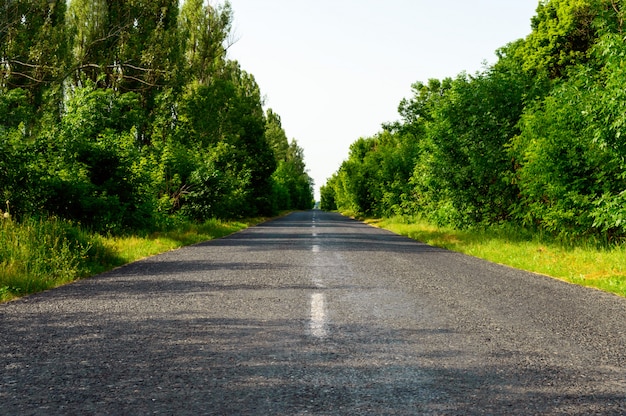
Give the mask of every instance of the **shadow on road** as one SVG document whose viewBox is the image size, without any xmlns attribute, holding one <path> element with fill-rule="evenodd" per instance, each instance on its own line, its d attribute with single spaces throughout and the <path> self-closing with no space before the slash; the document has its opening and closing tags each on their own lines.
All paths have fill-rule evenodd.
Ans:
<svg viewBox="0 0 626 416">
<path fill-rule="evenodd" d="M 546 369 L 539 370 L 521 363 L 510 366 L 492 366 L 483 362 L 461 367 L 440 365 L 454 355 L 463 355 L 463 349 L 435 351 L 427 348 L 416 355 L 409 355 L 405 346 L 412 344 L 411 350 L 420 351 L 420 340 L 428 338 L 445 345 L 457 334 L 442 329 L 398 330 L 373 326 L 348 325 L 332 327 L 326 339 L 316 339 L 306 334 L 304 320 L 207 319 L 176 316 L 140 319 L 120 313 L 86 318 L 83 314 L 51 316 L 29 314 L 3 319 L 3 325 L 11 325 L 12 337 L 2 334 L 2 375 L 0 394 L 3 414 L 18 414 L 27 409 L 29 414 L 89 413 L 126 414 L 166 413 L 185 414 L 431 414 L 554 414 L 585 415 L 602 408 L 602 414 L 624 414 L 624 395 L 564 390 L 549 384 L 556 379 L 559 386 L 575 386 L 582 375 L 567 368 L 548 368 L 550 378 L 542 385 L 533 385 L 534 381 L 546 376 Z"/>
</svg>

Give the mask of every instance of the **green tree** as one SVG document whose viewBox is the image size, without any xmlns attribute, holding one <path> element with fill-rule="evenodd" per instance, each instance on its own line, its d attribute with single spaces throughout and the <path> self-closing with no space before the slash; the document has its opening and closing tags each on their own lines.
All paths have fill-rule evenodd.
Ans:
<svg viewBox="0 0 626 416">
<path fill-rule="evenodd" d="M 505 147 L 509 141 L 518 131 L 516 126 L 524 106 L 524 99 L 529 87 L 524 75 L 517 72 L 515 68 L 500 65 L 471 77 L 462 74 L 454 81 L 431 115 L 433 121 L 428 125 L 429 148 L 425 155 L 425 173 L 417 168 L 415 182 L 426 173 L 422 186 L 427 187 L 426 192 L 446 209 L 452 205 L 458 214 L 458 225 L 506 220 L 518 193 L 509 180 L 513 167 Z"/>
<path fill-rule="evenodd" d="M 70 60 L 65 17 L 66 6 L 64 1 L 32 0 L 15 0 L 5 2 L 0 13 L 0 93 L 19 88 L 27 92 L 29 101 L 34 110 L 33 115 L 37 114 L 37 119 L 42 119 L 45 112 L 52 112 L 57 119 L 62 85 Z M 22 120 L 29 130 L 36 126 L 36 119 Z"/>
<path fill-rule="evenodd" d="M 184 54 L 186 62 L 187 72 L 192 79 L 204 85 L 208 84 L 214 76 L 222 70 L 226 61 L 227 42 L 231 32 L 233 15 L 231 6 L 228 0 L 219 6 L 213 6 L 203 0 L 186 0 L 183 5 L 181 13 L 180 28 L 182 34 Z"/>
<path fill-rule="evenodd" d="M 178 14 L 178 2 L 174 0 L 121 0 L 117 1 L 99 0 L 72 0 L 69 12 L 69 20 L 73 36 L 74 58 L 78 67 L 76 83 L 80 83 L 81 77 L 85 77 L 100 87 L 109 88 L 123 92 L 134 91 L 148 97 L 150 92 L 164 87 L 172 78 L 176 68 L 180 63 L 180 53 L 177 18 Z"/>
<path fill-rule="evenodd" d="M 266 122 L 265 133 L 267 141 L 274 152 L 275 158 L 277 162 L 286 161 L 289 148 L 289 142 L 285 132 L 282 126 L 281 119 L 279 115 L 275 113 L 272 109 L 268 109 L 266 113 Z"/>
<path fill-rule="evenodd" d="M 18 218 L 28 214 L 36 213 L 41 199 L 41 187 L 37 180 L 38 174 L 38 155 L 43 149 L 38 149 L 38 145 L 29 136 L 26 126 L 30 124 L 34 118 L 34 109 L 30 103 L 28 92 L 20 88 L 14 88 L 0 95 L 0 198 L 4 201 L 10 201 L 12 214 Z"/>
<path fill-rule="evenodd" d="M 626 132 L 626 124 L 623 86 L 626 81 L 623 74 L 621 58 L 626 50 L 625 42 L 619 33 L 606 33 L 594 47 L 594 61 L 574 68 L 568 80 L 557 85 L 545 99 L 526 109 L 521 124 L 521 134 L 514 139 L 510 152 L 517 162 L 516 178 L 522 197 L 517 213 L 521 221 L 561 234 L 578 235 L 587 233 L 604 233 L 609 236 L 622 235 L 626 233 L 624 222 L 626 215 L 622 204 L 626 187 L 625 167 L 626 147 L 621 139 Z"/>
<path fill-rule="evenodd" d="M 589 52 L 598 36 L 598 17 L 603 17 L 603 24 L 621 28 L 621 24 L 614 11 L 620 8 L 619 2 L 612 0 L 551 0 L 540 2 L 536 14 L 531 21 L 532 32 L 527 36 L 522 45 L 516 52 L 525 70 L 538 74 L 545 73 L 551 78 L 558 78 L 567 75 L 567 69 L 578 64 L 587 62 L 589 58 Z"/>
<path fill-rule="evenodd" d="M 178 0 L 72 0 L 69 7 L 62 0 L 10 0 L 0 5 L 0 191 L 3 198 L 10 199 L 14 215 L 53 215 L 67 218 L 103 231 L 117 232 L 126 227 L 149 227 L 175 213 L 201 220 L 213 217 L 235 217 L 271 214 L 280 205 L 277 200 L 278 184 L 288 193 L 284 207 L 309 207 L 312 203 L 312 182 L 305 169 L 303 151 L 294 140 L 289 144 L 280 124 L 280 118 L 270 110 L 265 115 L 260 90 L 253 76 L 225 56 L 231 37 L 232 13 L 230 3 L 214 6 L 202 0 L 188 0 L 181 5 Z"/>
<path fill-rule="evenodd" d="M 219 159 L 218 168 L 241 173 L 234 176 L 248 179 L 239 181 L 240 195 L 246 195 L 245 203 L 239 215 L 243 216 L 247 215 L 268 214 L 272 213 L 272 187 L 271 176 L 276 167 L 274 154 L 265 137 L 265 119 L 262 107 L 260 91 L 253 76 L 241 70 L 236 62 L 228 62 L 220 76 L 213 77 L 207 85 L 195 83 L 188 86 L 179 113 L 180 127 L 177 134 L 181 142 L 200 150 L 213 148 L 221 143 L 227 144 L 232 151 Z M 197 186 L 192 192 L 198 207 L 199 201 L 194 192 L 201 192 Z"/>
<path fill-rule="evenodd" d="M 22 88 L 32 92 L 33 98 L 40 96 L 37 91 L 62 77 L 67 63 L 67 48 L 65 18 L 65 1 L 31 0 L 14 0 L 6 2 L 3 6 L 0 23 L 0 56 L 2 63 L 0 67 L 0 86 L 5 90 L 13 88 Z"/>
<path fill-rule="evenodd" d="M 335 175 L 329 179 L 326 184 L 320 187 L 320 209 L 327 211 L 333 211 L 338 209 L 337 204 L 335 200 L 335 181 L 336 175 Z"/>
<path fill-rule="evenodd" d="M 299 146 L 295 140 L 291 140 L 284 159 L 279 161 L 277 168 L 272 176 L 277 208 L 282 210 L 289 209 L 311 209 L 314 203 L 313 199 L 313 182 L 306 171 L 303 149 Z"/>
<path fill-rule="evenodd" d="M 304 160 L 304 150 L 300 147 L 295 139 L 289 142 L 281 123 L 281 117 L 269 108 L 266 113 L 265 135 L 268 143 L 273 152 L 277 167 L 272 175 L 274 202 L 277 210 L 300 209 L 310 209 L 313 205 L 313 184 L 312 180 L 306 171 L 306 166 Z"/>
<path fill-rule="evenodd" d="M 55 144 L 49 150 L 49 157 L 45 173 L 38 179 L 45 185 L 46 191 L 43 209 L 46 213 L 78 221 L 97 230 L 118 232 L 126 228 L 148 227 L 151 223 L 152 211 L 155 203 L 154 192 L 149 174 L 142 162 L 142 158 L 136 143 L 136 127 L 140 117 L 139 97 L 134 92 L 120 95 L 109 89 L 105 90 L 87 87 L 75 89 L 67 102 L 67 112 L 58 131 L 49 142 Z"/>
</svg>

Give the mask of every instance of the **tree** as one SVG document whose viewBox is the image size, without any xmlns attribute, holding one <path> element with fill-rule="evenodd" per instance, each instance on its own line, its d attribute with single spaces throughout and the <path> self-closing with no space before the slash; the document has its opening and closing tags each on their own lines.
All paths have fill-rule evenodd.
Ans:
<svg viewBox="0 0 626 416">
<path fill-rule="evenodd" d="M 134 91 L 146 95 L 151 90 L 163 88 L 172 77 L 176 66 L 180 64 L 177 26 L 178 4 L 177 0 L 160 0 L 156 1 L 140 0 L 72 0 L 69 12 L 69 19 L 74 39 L 74 58 L 77 63 L 76 83 L 79 85 L 83 76 L 102 88 L 110 88 L 123 92 Z"/>
<path fill-rule="evenodd" d="M 14 0 L 5 2 L 0 25 L 0 55 L 2 62 L 0 69 L 0 82 L 3 89 L 22 88 L 30 91 L 48 84 L 62 76 L 67 62 L 67 48 L 65 20 L 65 1 L 31 0 Z"/>
<path fill-rule="evenodd" d="M 471 77 L 462 75 L 452 82 L 451 87 L 437 104 L 428 127 L 429 149 L 424 154 L 426 158 L 426 182 L 419 179 L 424 172 L 416 169 L 415 183 L 420 185 L 434 199 L 435 205 L 442 204 L 447 210 L 449 206 L 454 207 L 459 216 L 457 225 L 506 220 L 518 193 L 509 180 L 513 168 L 505 146 L 518 131 L 516 126 L 524 106 L 524 98 L 529 88 L 527 78 L 513 66 L 500 65 Z"/>
<path fill-rule="evenodd" d="M 546 73 L 552 79 L 567 76 L 567 71 L 569 67 L 587 62 L 589 58 L 589 52 L 598 36 L 597 30 L 598 26 L 597 18 L 602 16 L 606 24 L 609 20 L 616 22 L 616 17 L 614 13 L 608 13 L 618 7 L 618 3 L 613 0 L 550 0 L 540 2 L 536 14 L 531 21 L 532 32 L 524 41 L 522 46 L 516 52 L 518 57 L 523 64 L 523 68 L 536 74 Z"/>
<path fill-rule="evenodd" d="M 54 97 L 51 102 L 46 103 L 45 93 L 49 92 L 53 95 L 59 92 L 69 61 L 69 53 L 65 20 L 66 5 L 64 1 L 34 0 L 13 0 L 4 3 L 0 21 L 0 92 L 6 92 L 12 89 L 20 88 L 28 92 L 29 101 L 37 114 L 48 104 L 48 108 L 54 111 L 58 108 L 58 97 Z M 28 127 L 33 127 L 31 121 L 26 121 Z"/>
<path fill-rule="evenodd" d="M 15 216 L 54 215 L 76 221 L 102 231 L 117 232 L 127 226 L 152 226 L 174 213 L 202 221 L 211 217 L 236 217 L 272 214 L 279 205 L 276 192 L 280 184 L 289 193 L 285 207 L 309 207 L 312 202 L 312 182 L 305 169 L 303 151 L 294 140 L 290 145 L 280 123 L 280 117 L 270 110 L 265 115 L 259 86 L 252 75 L 241 69 L 238 63 L 227 59 L 226 53 L 231 39 L 232 10 L 229 2 L 216 6 L 201 0 L 188 0 L 181 5 L 178 0 L 72 0 L 69 7 L 62 0 L 9 0 L 0 5 L 0 163 L 0 194 L 11 201 Z"/>
<path fill-rule="evenodd" d="M 511 153 L 517 162 L 516 177 L 522 198 L 516 213 L 521 221 L 558 233 L 575 235 L 603 232 L 612 237 L 626 234 L 624 222 L 626 214 L 623 208 L 624 189 L 626 189 L 626 178 L 623 173 L 626 166 L 626 147 L 621 139 L 626 132 L 626 125 L 623 84 L 626 80 L 621 69 L 621 57 L 626 50 L 626 44 L 620 34 L 606 33 L 593 48 L 593 61 L 573 68 L 569 79 L 558 84 L 545 99 L 526 109 L 521 124 L 521 133 L 512 142 Z"/>
<path fill-rule="evenodd" d="M 278 161 L 278 166 L 272 176 L 274 184 L 274 190 L 277 208 L 282 210 L 293 209 L 311 209 L 314 203 L 313 190 L 313 181 L 307 173 L 304 161 L 304 154 L 303 150 L 294 139 L 289 145 L 284 159 Z"/>
<path fill-rule="evenodd" d="M 268 109 L 266 113 L 266 122 L 265 133 L 267 141 L 274 152 L 275 158 L 277 162 L 286 161 L 289 149 L 289 142 L 281 123 L 281 119 L 279 115 L 275 113 L 272 109 Z"/>
<path fill-rule="evenodd" d="M 329 179 L 325 185 L 321 186 L 320 191 L 320 209 L 327 211 L 333 211 L 338 209 L 337 204 L 335 200 L 335 188 L 334 179 L 337 176 L 334 176 L 330 179 Z"/>
<path fill-rule="evenodd" d="M 205 85 L 223 68 L 226 58 L 227 42 L 231 32 L 233 14 L 230 3 L 226 1 L 221 6 L 215 7 L 202 0 L 186 0 L 182 7 L 180 25 L 182 34 L 184 54 L 186 61 L 187 72 L 195 81 Z"/>
<path fill-rule="evenodd" d="M 45 184 L 47 191 L 43 209 L 47 213 L 78 221 L 99 231 L 118 232 L 128 227 L 133 228 L 150 225 L 155 196 L 149 171 L 142 164 L 142 158 L 136 143 L 136 125 L 141 114 L 138 94 L 130 93 L 120 95 L 109 89 L 105 90 L 87 87 L 74 90 L 67 103 L 67 113 L 60 127 L 45 174 L 39 180 Z"/>
</svg>

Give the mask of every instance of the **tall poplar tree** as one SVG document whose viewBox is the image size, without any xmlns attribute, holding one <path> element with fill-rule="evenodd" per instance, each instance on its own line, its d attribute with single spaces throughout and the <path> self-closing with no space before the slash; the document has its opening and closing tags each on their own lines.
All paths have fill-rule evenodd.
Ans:
<svg viewBox="0 0 626 416">
<path fill-rule="evenodd" d="M 28 92 L 31 103 L 37 111 L 43 104 L 44 93 L 50 86 L 55 84 L 59 85 L 63 79 L 68 62 L 68 46 L 65 19 L 66 5 L 64 0 L 13 0 L 4 2 L 0 9 L 0 89 L 5 92 L 12 89 L 21 88 Z"/>
<path fill-rule="evenodd" d="M 231 4 L 227 1 L 220 6 L 213 6 L 202 0 L 186 0 L 182 6 L 180 22 L 180 27 L 187 69 L 191 79 L 205 85 L 209 83 L 211 78 L 223 68 L 226 57 L 227 42 L 231 32 L 233 14 Z"/>
<path fill-rule="evenodd" d="M 276 161 L 278 162 L 287 160 L 287 155 L 289 148 L 289 142 L 285 132 L 282 126 L 280 116 L 271 109 L 268 109 L 266 113 L 266 137 L 269 144 L 274 152 Z"/>
<path fill-rule="evenodd" d="M 78 66 L 77 77 L 85 76 L 99 86 L 122 91 L 136 91 L 141 93 L 165 87 L 172 78 L 175 69 L 179 63 L 179 45 L 177 21 L 178 13 L 178 1 L 172 0 L 73 0 L 70 7 L 69 19 L 74 37 L 74 56 Z"/>
</svg>

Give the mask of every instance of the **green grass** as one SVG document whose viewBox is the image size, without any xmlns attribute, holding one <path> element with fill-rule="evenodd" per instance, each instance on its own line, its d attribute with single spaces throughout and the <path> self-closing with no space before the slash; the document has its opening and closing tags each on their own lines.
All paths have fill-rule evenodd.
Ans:
<svg viewBox="0 0 626 416">
<path fill-rule="evenodd" d="M 546 275 L 575 284 L 591 287 L 626 297 L 626 245 L 603 246 L 593 241 L 562 242 L 549 236 L 529 232 L 510 226 L 504 226 L 473 230 L 458 230 L 435 227 L 423 221 L 393 218 L 380 220 L 369 220 L 371 224 L 432 245 L 463 253 L 516 268 Z"/>
<path fill-rule="evenodd" d="M 45 220 L 27 219 L 19 223 L 6 219 L 0 219 L 0 302 L 11 300 L 24 295 L 50 289 L 83 278 L 94 275 L 142 258 L 184 246 L 221 237 L 261 222 L 262 218 L 236 222 L 228 222 L 212 220 L 202 224 L 182 223 L 169 230 L 143 235 L 135 235 L 111 237 L 90 233 L 68 222 L 53 218 Z"/>
</svg>

